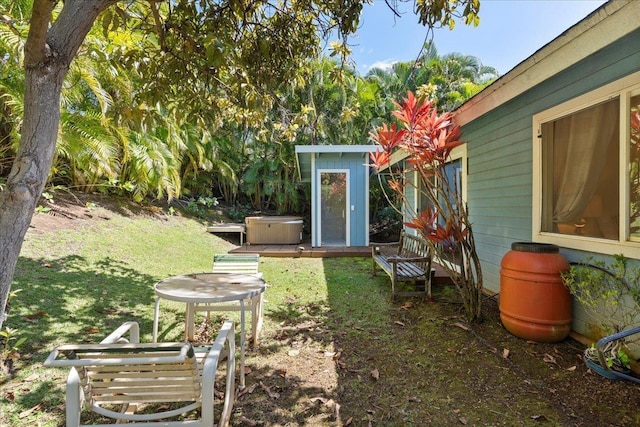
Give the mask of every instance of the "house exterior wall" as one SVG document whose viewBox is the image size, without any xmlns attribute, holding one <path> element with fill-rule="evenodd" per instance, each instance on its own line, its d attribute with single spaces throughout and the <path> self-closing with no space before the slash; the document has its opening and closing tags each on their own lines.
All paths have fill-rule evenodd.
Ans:
<svg viewBox="0 0 640 427">
<path fill-rule="evenodd" d="M 348 213 L 350 222 L 349 235 L 349 246 L 367 246 L 369 242 L 369 176 L 370 170 L 366 165 L 369 153 L 323 153 L 315 157 L 313 175 L 322 170 L 349 170 L 349 202 Z M 313 185 L 312 210 L 312 229 L 316 231 L 320 228 L 317 202 L 320 189 L 320 185 Z M 321 246 L 317 239 L 318 233 L 314 233 L 312 246 Z"/>
<path fill-rule="evenodd" d="M 467 199 L 477 247 L 482 264 L 485 288 L 499 293 L 501 259 L 514 241 L 532 241 L 532 188 L 534 176 L 533 163 L 533 115 L 581 95 L 640 70 L 640 30 L 636 30 L 599 51 L 474 120 L 464 125 L 462 140 L 467 141 L 468 165 L 468 184 Z M 562 253 L 571 261 L 582 260 L 590 254 L 581 251 L 561 249 Z M 576 313 L 577 319 L 573 327 L 581 333 L 581 316 L 579 308 Z M 534 67 L 529 72 L 536 72 Z"/>
</svg>

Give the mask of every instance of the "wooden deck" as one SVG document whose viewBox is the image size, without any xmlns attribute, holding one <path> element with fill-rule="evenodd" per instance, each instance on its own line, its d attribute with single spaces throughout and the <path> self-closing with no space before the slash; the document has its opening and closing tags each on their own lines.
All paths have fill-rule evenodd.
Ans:
<svg viewBox="0 0 640 427">
<path fill-rule="evenodd" d="M 317 257 L 321 258 L 330 257 L 364 257 L 371 256 L 371 247 L 313 247 L 308 243 L 302 243 L 298 245 L 258 244 L 249 245 L 245 244 L 229 252 L 232 253 L 252 253 L 259 254 L 266 257 Z"/>
<path fill-rule="evenodd" d="M 257 244 L 249 245 L 245 244 L 228 252 L 231 253 L 249 253 L 258 254 L 265 257 L 312 257 L 319 258 L 342 257 L 371 257 L 371 247 L 366 246 L 362 247 L 313 247 L 307 242 L 296 245 L 269 245 Z M 432 262 L 432 266 L 435 270 L 435 276 L 433 280 L 433 284 L 451 284 L 450 279 L 442 267 Z M 383 275 L 385 273 L 379 272 Z"/>
</svg>

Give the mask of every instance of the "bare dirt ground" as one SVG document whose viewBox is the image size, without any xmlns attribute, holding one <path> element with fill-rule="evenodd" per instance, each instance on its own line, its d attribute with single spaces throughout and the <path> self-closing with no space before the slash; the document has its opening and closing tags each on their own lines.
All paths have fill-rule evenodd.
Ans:
<svg viewBox="0 0 640 427">
<path fill-rule="evenodd" d="M 260 347 L 249 352 L 247 363 L 247 388 L 237 394 L 232 424 L 240 426 L 472 426 L 640 426 L 640 386 L 629 382 L 607 380 L 586 369 L 581 359 L 585 345 L 571 339 L 555 344 L 533 343 L 510 335 L 500 324 L 497 301 L 485 299 L 485 321 L 476 325 L 465 325 L 460 304 L 441 302 L 451 299 L 451 290 L 435 289 L 438 302 L 419 300 L 399 300 L 390 311 L 392 323 L 384 325 L 363 323 L 349 324 L 315 307 L 291 307 L 304 315 L 285 323 L 267 319 Z M 99 210 L 89 210 L 84 199 L 57 200 L 54 210 L 47 215 L 34 215 L 32 232 L 43 232 L 57 228 L 90 225 L 92 221 L 125 212 L 130 215 L 154 215 L 161 221 L 163 216 L 155 207 L 142 208 L 117 200 L 101 200 Z M 202 326 L 199 332 L 204 338 L 211 332 Z"/>
</svg>

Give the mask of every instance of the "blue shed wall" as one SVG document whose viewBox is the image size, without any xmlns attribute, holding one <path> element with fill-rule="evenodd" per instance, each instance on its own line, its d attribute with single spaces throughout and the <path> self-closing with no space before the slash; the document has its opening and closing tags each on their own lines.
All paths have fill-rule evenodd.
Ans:
<svg viewBox="0 0 640 427">
<path fill-rule="evenodd" d="M 532 237 L 532 187 L 533 183 L 532 156 L 532 118 L 535 114 L 640 70 L 640 31 L 636 31 L 607 47 L 464 126 L 462 140 L 467 141 L 468 157 L 468 204 L 478 252 L 482 263 L 485 288 L 495 292 L 499 292 L 500 261 L 514 241 L 529 241 Z M 562 251 L 571 260 L 579 256 L 575 251 Z"/>
<path fill-rule="evenodd" d="M 369 198 L 368 188 L 370 168 L 365 165 L 368 161 L 368 153 L 323 153 L 316 158 L 315 163 L 315 170 L 330 169 L 344 169 L 349 170 L 350 186 L 350 204 L 354 209 L 348 209 L 350 222 L 350 246 L 368 246 L 369 222 L 368 202 Z M 312 212 L 312 219 L 315 223 L 316 227 L 319 227 L 318 220 L 317 211 L 315 207 Z M 314 197 L 314 204 L 320 190 L 319 186 L 316 186 Z"/>
</svg>

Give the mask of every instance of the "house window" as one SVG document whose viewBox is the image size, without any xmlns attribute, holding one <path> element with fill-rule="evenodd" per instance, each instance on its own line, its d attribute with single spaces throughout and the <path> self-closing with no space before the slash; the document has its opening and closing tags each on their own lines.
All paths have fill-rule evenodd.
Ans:
<svg viewBox="0 0 640 427">
<path fill-rule="evenodd" d="M 636 257 L 640 256 L 640 169 L 640 97 L 639 72 L 624 79 L 534 116 L 534 187 L 533 191 L 534 223 L 534 240 L 558 244 L 567 247 L 603 253 L 624 253 Z"/>
<path fill-rule="evenodd" d="M 629 229 L 630 239 L 633 241 L 640 241 L 640 94 L 630 98 L 629 120 L 630 134 L 629 140 L 630 144 L 629 186 L 629 222 L 630 224 Z"/>
<path fill-rule="evenodd" d="M 449 202 L 452 206 L 454 210 L 457 210 L 457 201 L 456 194 L 463 194 L 463 158 L 456 158 L 448 162 L 445 166 L 444 170 L 449 186 Z M 454 247 L 441 248 L 444 261 L 447 261 L 456 266 L 461 266 L 463 261 L 462 250 L 458 244 Z M 440 225 L 445 226 L 447 219 L 440 215 L 438 219 Z M 441 201 L 440 203 L 444 205 Z"/>
<path fill-rule="evenodd" d="M 467 155 L 467 146 L 464 144 L 453 150 L 448 161 L 445 166 L 445 173 L 452 191 L 455 191 L 462 195 L 462 199 L 466 201 L 467 177 L 466 163 Z M 432 205 L 426 192 L 428 191 L 419 177 L 417 172 L 414 171 L 410 182 L 417 184 L 413 186 L 414 194 L 415 194 L 410 202 L 412 208 L 405 213 L 404 221 L 409 221 L 417 214 L 423 211 Z M 444 257 L 435 261 L 439 263 L 449 263 L 458 269 L 462 262 L 462 252 L 458 249 L 452 250 L 443 250 L 440 255 Z M 445 220 L 441 215 L 437 221 L 442 225 L 444 225 Z M 455 204 L 455 200 L 451 200 L 452 204 Z M 413 204 L 415 200 L 416 211 Z M 432 183 L 435 177 L 431 177 Z M 410 232 L 416 232 L 411 229 Z"/>
<path fill-rule="evenodd" d="M 542 124 L 543 188 L 542 218 L 541 231 L 571 235 L 575 235 L 618 240 L 619 206 L 619 190 L 618 186 L 619 166 L 618 156 L 619 126 L 619 101 L 617 98 Z"/>
</svg>

